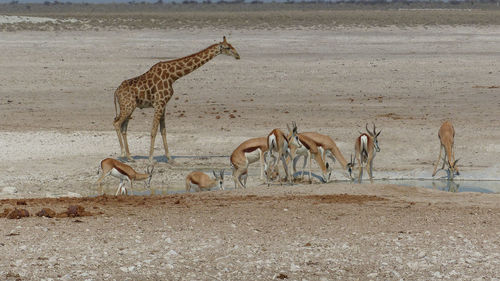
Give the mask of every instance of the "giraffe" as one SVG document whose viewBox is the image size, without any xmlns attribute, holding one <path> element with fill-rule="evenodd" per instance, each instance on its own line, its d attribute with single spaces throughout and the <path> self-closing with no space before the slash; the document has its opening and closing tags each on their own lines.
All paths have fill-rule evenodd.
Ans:
<svg viewBox="0 0 500 281">
<path fill-rule="evenodd" d="M 166 105 L 174 93 L 172 85 L 176 80 L 192 72 L 220 54 L 232 56 L 236 59 L 241 59 L 235 48 L 227 42 L 224 35 L 223 41 L 212 45 L 198 52 L 188 56 L 173 60 L 160 62 L 154 65 L 146 72 L 139 76 L 123 81 L 114 93 L 115 117 L 113 124 L 117 133 L 121 149 L 121 157 L 126 158 L 133 163 L 133 160 L 130 154 L 127 139 L 127 126 L 132 114 L 136 107 L 143 108 L 153 107 L 154 111 L 154 116 L 151 134 L 151 141 L 149 155 L 149 161 L 153 163 L 153 155 L 155 140 L 159 124 L 166 156 L 169 162 L 171 158 L 168 148 L 166 136 L 165 119 L 165 111 Z M 119 115 L 117 112 L 117 100 L 119 105 L 120 110 Z"/>
</svg>

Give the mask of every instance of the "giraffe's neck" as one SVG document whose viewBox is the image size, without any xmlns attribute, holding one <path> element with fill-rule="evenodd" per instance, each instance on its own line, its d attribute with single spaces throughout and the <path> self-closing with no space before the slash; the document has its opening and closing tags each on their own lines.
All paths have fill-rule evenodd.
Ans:
<svg viewBox="0 0 500 281">
<path fill-rule="evenodd" d="M 170 61 L 164 62 L 167 66 L 167 70 L 170 74 L 170 78 L 174 81 L 190 73 L 203 65 L 212 59 L 219 54 L 219 44 L 215 44 L 210 46 L 205 49 L 191 55 L 185 57 Z"/>
</svg>

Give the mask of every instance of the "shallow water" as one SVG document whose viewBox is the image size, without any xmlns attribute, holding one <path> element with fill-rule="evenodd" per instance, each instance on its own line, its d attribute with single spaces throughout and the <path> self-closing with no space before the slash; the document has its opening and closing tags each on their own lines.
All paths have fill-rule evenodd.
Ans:
<svg viewBox="0 0 500 281">
<path fill-rule="evenodd" d="M 439 190 L 453 192 L 469 192 L 492 193 L 500 193 L 500 181 L 469 180 L 456 180 L 452 181 L 444 180 L 429 180 L 407 179 L 402 179 L 398 180 L 392 179 L 387 179 L 383 180 L 374 180 L 374 183 L 383 183 L 399 185 L 408 186 L 429 188 Z"/>
<path fill-rule="evenodd" d="M 374 180 L 374 183 L 390 184 L 413 187 L 422 187 L 451 192 L 468 192 L 491 193 L 500 193 L 500 181 L 470 180 L 455 180 L 455 181 L 439 180 L 404 179 L 383 179 L 379 180 Z M 136 190 L 128 191 L 129 195 L 140 196 L 160 195 L 181 194 L 186 193 L 184 189 L 162 189 Z M 114 194 L 115 190 L 107 190 L 106 194 Z M 343 182 L 347 183 L 350 181 L 336 181 L 339 182 Z M 226 187 L 225 189 L 228 190 L 234 189 Z M 97 196 L 97 194 L 92 194 L 91 196 Z M 218 190 L 214 188 L 210 190 Z M 365 183 L 370 181 L 364 181 Z M 191 192 L 195 192 L 193 189 Z"/>
</svg>

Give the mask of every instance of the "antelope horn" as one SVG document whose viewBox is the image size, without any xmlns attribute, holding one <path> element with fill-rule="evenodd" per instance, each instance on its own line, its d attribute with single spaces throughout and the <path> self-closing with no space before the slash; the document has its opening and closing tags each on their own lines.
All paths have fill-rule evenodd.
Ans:
<svg viewBox="0 0 500 281">
<path fill-rule="evenodd" d="M 372 135 L 372 134 L 368 128 L 368 123 L 366 123 L 365 128 L 367 132 L 371 135 Z"/>
<path fill-rule="evenodd" d="M 373 134 L 376 135 L 376 127 L 374 123 L 375 122 L 372 122 L 373 126 Z"/>
</svg>

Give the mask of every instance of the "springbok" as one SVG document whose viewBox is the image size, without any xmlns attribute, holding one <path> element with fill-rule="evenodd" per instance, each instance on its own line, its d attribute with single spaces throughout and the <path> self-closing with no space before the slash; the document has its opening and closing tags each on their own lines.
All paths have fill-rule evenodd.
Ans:
<svg viewBox="0 0 500 281">
<path fill-rule="evenodd" d="M 365 127 L 368 134 L 363 133 L 356 139 L 355 148 L 355 159 L 357 159 L 359 163 L 359 172 L 358 179 L 361 184 L 363 169 L 363 164 L 365 163 L 367 167 L 367 171 L 370 178 L 370 182 L 374 183 L 373 182 L 373 176 L 372 172 L 373 164 L 373 160 L 376 154 L 376 152 L 380 152 L 380 150 L 377 137 L 380 135 L 381 131 L 380 130 L 377 134 L 375 124 L 373 124 L 373 129 L 372 133 L 368 128 L 368 124 L 367 123 Z"/>
<path fill-rule="evenodd" d="M 207 174 L 199 171 L 194 171 L 187 175 L 185 183 L 186 183 L 186 192 L 189 192 L 193 187 L 197 187 L 198 191 L 200 191 L 203 189 L 209 189 L 217 186 L 220 190 L 224 190 L 223 184 L 224 176 L 224 170 L 221 170 L 219 174 L 212 170 L 215 179 L 211 179 Z"/>
<path fill-rule="evenodd" d="M 352 179 L 353 160 L 351 154 L 351 162 L 348 163 L 331 137 L 315 132 L 306 132 L 302 133 L 299 133 L 299 139 L 301 135 L 305 136 L 309 138 L 313 141 L 321 152 L 323 161 L 327 161 L 326 160 L 327 155 L 335 164 L 336 159 L 342 167 L 348 174 L 349 179 Z M 295 157 L 292 164 L 293 170 L 293 174 L 295 174 L 296 168 L 296 163 L 299 157 Z M 304 156 L 303 170 L 305 166 L 307 161 L 307 156 Z"/>
<path fill-rule="evenodd" d="M 246 188 L 246 182 L 249 164 L 260 161 L 260 165 L 261 171 L 260 176 L 261 180 L 264 180 L 264 155 L 268 150 L 268 145 L 266 137 L 255 138 L 249 139 L 240 144 L 232 153 L 230 159 L 232 170 L 232 176 L 235 184 L 235 188 Z"/>
<path fill-rule="evenodd" d="M 289 143 L 292 142 L 297 146 L 301 146 L 298 142 L 296 127 L 295 126 L 294 130 L 289 132 L 289 136 L 287 137 L 284 132 L 279 129 L 273 129 L 269 134 L 267 138 L 268 146 L 268 151 L 264 154 L 265 160 L 265 169 L 266 178 L 268 186 L 270 185 L 271 171 L 276 170 L 276 166 L 278 165 L 278 160 L 281 159 L 286 176 L 286 178 L 292 185 L 292 177 L 289 176 L 288 167 L 286 160 L 287 157 L 290 156 L 290 152 Z M 269 164 L 268 156 L 273 159 L 272 164 Z M 278 177 L 281 184 L 281 178 L 279 174 L 279 168 L 278 170 Z M 278 159 L 273 155 L 276 151 L 278 155 Z"/>
<path fill-rule="evenodd" d="M 129 182 L 132 191 L 134 181 L 139 181 L 146 180 L 146 188 L 150 188 L 150 184 L 154 168 L 154 166 L 148 166 L 146 174 L 137 173 L 133 168 L 128 165 L 121 162 L 115 159 L 107 158 L 102 160 L 100 164 L 100 169 L 102 170 L 102 174 L 99 178 L 96 183 L 100 190 L 102 180 L 107 176 L 111 175 L 121 180 L 115 195 L 122 194 L 128 194 L 126 187 L 124 186 L 126 182 Z"/>
<path fill-rule="evenodd" d="M 441 156 L 444 147 L 446 153 L 443 156 L 443 161 L 442 168 L 443 170 L 446 162 L 448 165 L 448 175 L 450 179 L 453 179 L 454 175 L 459 175 L 459 171 L 456 165 L 459 159 L 455 160 L 454 151 L 454 141 L 455 131 L 453 126 L 450 121 L 445 121 L 441 126 L 438 132 L 438 136 L 440 140 L 440 150 L 438 158 L 432 176 L 434 177 L 437 171 L 437 169 Z"/>
<path fill-rule="evenodd" d="M 295 159 L 297 155 L 305 157 L 303 168 L 304 169 L 307 161 L 305 160 L 309 159 L 309 180 L 311 183 L 311 167 L 312 159 L 314 158 L 316 162 L 320 167 L 322 171 L 322 179 L 326 184 L 329 180 L 332 172 L 328 162 L 325 164 L 324 158 L 321 157 L 323 153 L 317 145 L 315 141 L 309 137 L 303 134 L 299 133 L 297 136 L 299 146 L 297 146 L 293 143 L 290 143 L 291 156 L 292 162 L 293 171 L 292 175 L 295 174 Z M 297 132 L 297 127 L 295 123 L 293 123 L 293 130 L 288 127 L 289 131 L 293 132 L 294 131 Z M 303 171 L 300 178 L 303 178 L 304 173 Z"/>
</svg>

